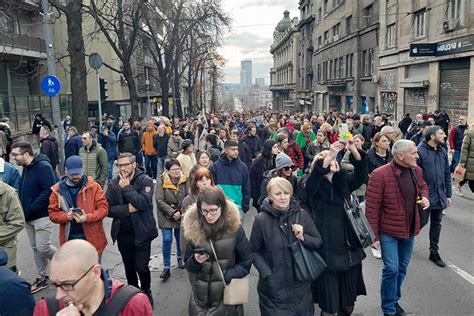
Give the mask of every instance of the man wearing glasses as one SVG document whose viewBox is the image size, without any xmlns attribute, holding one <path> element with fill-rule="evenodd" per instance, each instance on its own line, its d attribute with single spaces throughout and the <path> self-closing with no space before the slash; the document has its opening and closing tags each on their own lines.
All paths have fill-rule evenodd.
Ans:
<svg viewBox="0 0 474 316">
<path fill-rule="evenodd" d="M 55 295 L 40 300 L 36 305 L 34 315 L 50 315 L 50 312 L 57 312 L 53 315 L 120 315 L 124 316 L 135 315 L 154 315 L 146 296 L 132 287 L 126 287 L 120 282 L 110 277 L 108 273 L 98 262 L 98 254 L 94 247 L 85 240 L 72 240 L 64 244 L 58 251 L 52 260 L 50 269 L 51 281 L 56 288 Z M 117 300 L 117 294 L 123 291 L 128 294 Z M 116 310 L 115 314 L 111 310 Z"/>
<path fill-rule="evenodd" d="M 106 197 L 109 203 L 109 212 L 108 216 L 113 218 L 111 231 L 111 235 L 113 242 L 117 241 L 119 250 L 123 261 L 128 284 L 138 288 L 138 277 L 140 280 L 140 288 L 148 297 L 153 306 L 153 300 L 151 290 L 151 275 L 148 265 L 150 257 L 152 240 L 158 236 L 158 232 L 153 214 L 153 201 L 154 187 L 153 180 L 147 176 L 142 170 L 137 168 L 134 155 L 129 153 L 124 153 L 119 155 L 117 161 L 117 165 L 119 172 L 118 176 L 109 182 Z"/>
<path fill-rule="evenodd" d="M 47 287 L 49 283 L 48 278 L 48 262 L 53 256 L 57 249 L 51 243 L 51 238 L 53 225 L 48 216 L 48 211 L 49 199 L 51 192 L 51 188 L 56 182 L 56 177 L 48 158 L 41 154 L 35 156 L 31 144 L 20 141 L 13 144 L 11 154 L 17 165 L 23 167 L 22 177 L 20 181 L 19 196 L 25 216 L 26 224 L 25 226 L 29 241 L 34 253 L 34 257 L 39 277 L 37 277 L 31 287 L 31 292 L 35 293 Z"/>
<path fill-rule="evenodd" d="M 84 132 L 82 136 L 83 146 L 79 151 L 79 155 L 83 161 L 84 167 L 84 174 L 93 178 L 96 183 L 100 184 L 102 188 L 104 186 L 108 176 L 108 159 L 106 150 L 99 144 L 97 143 L 95 134 L 92 132 Z"/>
</svg>

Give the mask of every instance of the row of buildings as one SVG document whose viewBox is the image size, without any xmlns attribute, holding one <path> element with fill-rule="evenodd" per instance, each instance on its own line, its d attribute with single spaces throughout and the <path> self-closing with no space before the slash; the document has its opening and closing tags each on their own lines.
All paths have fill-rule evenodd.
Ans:
<svg viewBox="0 0 474 316">
<path fill-rule="evenodd" d="M 333 110 L 346 111 L 350 109 L 364 113 L 376 112 L 392 114 L 399 120 L 405 113 L 415 114 L 424 111 L 446 110 L 452 117 L 467 115 L 474 122 L 474 100 L 474 1 L 463 0 L 299 0 L 300 17 L 290 18 L 290 13 L 285 11 L 284 16 L 275 29 L 273 43 L 270 50 L 273 56 L 274 65 L 270 73 L 274 107 L 278 109 L 292 108 L 298 111 L 328 111 Z"/>
<path fill-rule="evenodd" d="M 43 23 L 44 16 L 40 0 L 0 0 L 0 116 L 10 117 L 12 131 L 29 131 L 35 114 L 42 113 L 51 121 L 52 117 L 51 99 L 41 91 L 41 81 L 47 74 L 47 53 Z M 104 113 L 125 118 L 131 117 L 131 106 L 127 82 L 121 73 L 110 69 L 123 70 L 123 66 L 116 53 L 103 34 L 97 31 L 97 25 L 91 17 L 83 14 L 83 33 L 86 55 L 97 53 L 102 57 L 104 64 L 98 71 L 98 75 L 107 81 L 108 98 L 102 109 Z M 147 113 L 157 114 L 161 108 L 161 91 L 159 80 L 158 68 L 151 54 L 140 40 L 132 56 L 131 62 L 141 106 L 141 115 L 145 117 Z M 53 31 L 57 75 L 62 85 L 59 97 L 62 118 L 71 113 L 72 102 L 71 98 L 70 63 L 68 56 L 68 35 L 65 15 L 52 9 L 51 19 L 54 24 Z M 203 71 L 197 78 L 196 89 L 201 95 L 195 97 L 195 103 L 205 103 L 204 108 L 210 109 L 212 86 L 210 67 L 203 67 Z M 93 121 L 98 115 L 98 88 L 96 71 L 86 61 L 89 108 L 89 116 Z M 188 100 L 187 85 L 183 82 L 180 98 L 185 112 Z M 157 11 L 166 7 L 166 1 L 155 2 Z M 159 36 L 166 37 L 166 27 L 161 27 L 162 32 Z M 171 113 L 173 113 L 173 97 L 169 99 Z"/>
</svg>

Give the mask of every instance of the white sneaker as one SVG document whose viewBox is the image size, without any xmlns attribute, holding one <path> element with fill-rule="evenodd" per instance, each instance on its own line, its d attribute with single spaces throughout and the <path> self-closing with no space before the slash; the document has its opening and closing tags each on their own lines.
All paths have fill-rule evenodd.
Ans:
<svg viewBox="0 0 474 316">
<path fill-rule="evenodd" d="M 381 251 L 380 249 L 372 248 L 371 249 L 372 254 L 375 258 L 380 259 L 382 258 Z"/>
<path fill-rule="evenodd" d="M 153 183 L 156 184 L 157 183 L 156 179 L 153 179 Z"/>
<path fill-rule="evenodd" d="M 462 188 L 458 185 L 456 185 L 455 188 L 455 193 L 456 195 L 461 197 L 464 196 L 463 191 L 462 193 Z"/>
</svg>

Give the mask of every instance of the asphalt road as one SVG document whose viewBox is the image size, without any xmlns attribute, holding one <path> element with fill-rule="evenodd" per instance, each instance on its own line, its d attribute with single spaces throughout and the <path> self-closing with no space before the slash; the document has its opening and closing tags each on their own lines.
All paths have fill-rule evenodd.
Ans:
<svg viewBox="0 0 474 316">
<path fill-rule="evenodd" d="M 436 266 L 428 260 L 428 228 L 424 229 L 416 239 L 415 247 L 406 280 L 404 284 L 402 298 L 400 303 L 410 315 L 474 315 L 474 194 L 470 193 L 466 184 L 464 191 L 466 197 L 453 197 L 453 206 L 447 210 L 447 214 L 443 219 L 442 235 L 440 245 L 440 254 L 449 266 L 443 269 Z M 161 268 L 161 237 L 152 242 L 152 255 L 157 256 L 150 262 L 154 269 L 152 273 L 152 289 L 155 300 L 155 315 L 187 315 L 187 307 L 190 290 L 186 270 L 173 269 L 171 278 L 164 283 L 160 281 L 159 276 Z M 368 296 L 360 296 L 355 307 L 354 315 L 381 315 L 379 295 L 382 261 L 374 258 L 368 250 L 368 255 L 363 264 Z M 18 265 L 24 278 L 32 282 L 36 276 L 33 255 L 24 229 L 19 235 L 18 256 Z M 126 282 L 120 255 L 116 245 L 112 245 L 109 239 L 109 244 L 103 256 L 103 265 L 109 269 L 113 277 Z M 245 315 L 259 315 L 258 300 L 256 289 L 257 271 L 253 268 L 251 272 L 250 293 L 250 302 L 245 307 Z M 255 210 L 251 210 L 244 218 L 244 227 L 249 235 Z M 36 299 L 53 292 L 53 288 L 41 291 L 35 295 Z M 54 244 L 58 245 L 58 227 L 54 229 L 53 238 Z M 111 219 L 106 219 L 104 223 L 108 235 L 110 231 Z M 319 315 L 319 308 L 315 314 Z M 172 262 L 176 264 L 174 257 Z"/>
</svg>

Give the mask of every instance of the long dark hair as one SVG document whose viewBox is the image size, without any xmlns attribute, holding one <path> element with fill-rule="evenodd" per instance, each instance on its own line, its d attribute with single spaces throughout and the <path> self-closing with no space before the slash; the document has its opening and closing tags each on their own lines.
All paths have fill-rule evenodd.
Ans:
<svg viewBox="0 0 474 316">
<path fill-rule="evenodd" d="M 261 163 L 264 168 L 264 170 L 268 170 L 273 169 L 275 165 L 274 160 L 275 162 L 275 158 L 272 153 L 272 147 L 278 143 L 274 140 L 270 140 L 270 139 L 264 142 L 261 153 L 257 159 L 261 160 Z"/>
<path fill-rule="evenodd" d="M 198 213 L 198 220 L 207 238 L 213 240 L 219 239 L 222 236 L 226 229 L 226 222 L 228 211 L 228 206 L 225 194 L 223 192 L 220 188 L 216 187 L 211 187 L 198 194 L 197 203 L 196 202 Z M 209 224 L 202 214 L 201 211 L 201 207 L 203 202 L 210 205 L 215 205 L 221 208 L 221 215 L 217 221 L 213 224 Z"/>
</svg>

